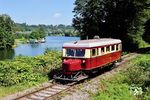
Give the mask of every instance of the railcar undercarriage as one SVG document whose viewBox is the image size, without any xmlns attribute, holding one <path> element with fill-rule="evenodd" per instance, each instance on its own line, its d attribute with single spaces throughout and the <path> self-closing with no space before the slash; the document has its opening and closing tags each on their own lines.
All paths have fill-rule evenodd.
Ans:
<svg viewBox="0 0 150 100">
<path fill-rule="evenodd" d="M 80 71 L 72 74 L 65 74 L 62 72 L 59 73 L 54 75 L 53 77 L 55 80 L 59 80 L 70 81 L 80 81 L 88 78 L 89 76 L 84 73 L 85 72 Z"/>
</svg>

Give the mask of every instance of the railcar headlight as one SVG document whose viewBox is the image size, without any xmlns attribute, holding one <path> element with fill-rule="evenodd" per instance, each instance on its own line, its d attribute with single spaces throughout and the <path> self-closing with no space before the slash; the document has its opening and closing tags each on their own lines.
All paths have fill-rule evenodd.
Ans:
<svg viewBox="0 0 150 100">
<path fill-rule="evenodd" d="M 82 63 L 85 63 L 85 60 L 82 60 Z"/>
<path fill-rule="evenodd" d="M 65 62 L 67 60 L 65 59 L 62 61 Z"/>
</svg>

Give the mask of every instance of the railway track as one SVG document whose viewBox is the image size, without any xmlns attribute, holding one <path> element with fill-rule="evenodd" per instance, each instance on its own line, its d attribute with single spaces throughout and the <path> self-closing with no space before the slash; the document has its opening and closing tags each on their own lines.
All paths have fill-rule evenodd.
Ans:
<svg viewBox="0 0 150 100">
<path fill-rule="evenodd" d="M 47 100 L 59 94 L 64 91 L 69 91 L 70 88 L 76 84 L 76 82 L 71 82 L 73 83 L 68 83 L 64 84 L 54 83 L 48 86 L 43 87 L 40 89 L 33 91 L 29 93 L 27 93 L 24 95 L 13 98 L 14 99 L 8 98 L 10 99 L 6 98 L 6 99 L 5 98 L 1 100 L 4 100 Z M 136 54 L 136 56 L 139 54 L 133 53 L 126 55 L 122 57 L 122 61 L 116 65 L 117 67 L 121 65 L 126 62 L 135 57 Z M 115 68 L 111 70 L 117 69 Z"/>
<path fill-rule="evenodd" d="M 73 83 L 61 84 L 55 83 L 47 87 L 44 87 L 41 89 L 30 93 L 22 96 L 20 97 L 15 98 L 15 100 L 47 100 L 52 97 L 59 94 L 60 93 L 64 91 L 66 91 L 75 84 L 77 83 L 75 82 L 71 82 Z"/>
</svg>

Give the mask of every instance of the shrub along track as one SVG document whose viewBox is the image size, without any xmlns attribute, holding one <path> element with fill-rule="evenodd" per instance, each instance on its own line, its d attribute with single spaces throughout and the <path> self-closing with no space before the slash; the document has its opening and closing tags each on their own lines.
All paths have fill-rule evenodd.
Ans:
<svg viewBox="0 0 150 100">
<path fill-rule="evenodd" d="M 61 93 L 65 91 L 68 91 L 75 86 L 81 83 L 83 82 L 81 82 L 77 84 L 75 83 L 77 82 L 63 84 L 57 83 L 52 83 L 52 81 L 49 82 L 45 84 L 47 85 L 42 85 L 39 87 L 37 88 L 39 89 L 34 89 L 30 90 L 30 89 L 22 93 L 17 93 L 13 95 L 7 96 L 9 97 L 2 98 L 2 100 L 44 100 L 51 99 Z M 129 54 L 128 54 L 124 56 L 122 56 L 122 61 L 120 63 L 116 63 L 116 67 L 114 68 L 110 71 L 106 71 L 102 72 L 103 76 L 104 74 L 108 75 L 107 74 L 111 75 L 115 72 L 118 72 L 118 70 L 122 70 L 126 68 L 122 67 L 118 67 L 120 66 L 126 62 L 138 56 L 140 54 L 135 53 L 131 53 Z M 95 78 L 99 76 L 97 76 L 90 79 L 91 80 L 97 79 Z M 99 73 L 100 77 L 102 76 Z"/>
</svg>

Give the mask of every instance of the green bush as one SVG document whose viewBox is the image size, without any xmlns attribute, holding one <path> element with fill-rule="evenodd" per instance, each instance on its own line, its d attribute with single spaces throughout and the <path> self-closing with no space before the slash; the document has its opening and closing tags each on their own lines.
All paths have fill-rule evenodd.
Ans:
<svg viewBox="0 0 150 100">
<path fill-rule="evenodd" d="M 45 78 L 49 79 L 48 74 L 51 70 L 55 69 L 60 68 L 61 62 L 61 57 L 60 52 L 59 52 L 55 50 L 54 51 L 50 50 L 48 51 L 46 51 L 44 55 L 37 56 L 35 57 L 31 57 L 19 56 L 14 59 L 15 60 L 9 61 L 1 61 L 0 64 L 0 85 L 3 86 L 10 86 L 15 85 L 20 83 L 31 82 L 37 82 Z"/>
<path fill-rule="evenodd" d="M 9 86 L 17 84 L 23 82 L 34 81 L 38 81 L 40 76 L 43 76 L 38 73 L 34 73 L 33 71 L 33 67 L 31 66 L 26 63 L 22 63 L 18 61 L 13 62 L 13 61 L 11 62 L 1 62 L 0 67 L 0 84 L 3 86 Z"/>
<path fill-rule="evenodd" d="M 150 83 L 149 85 L 150 81 L 150 54 L 145 54 L 147 55 L 143 55 L 137 58 L 132 61 L 133 63 L 133 64 L 129 66 L 133 66 L 129 68 L 124 75 L 125 77 L 126 75 L 124 82 L 129 83 L 127 84 L 131 87 L 133 86 L 135 87 L 133 88 L 137 88 L 132 91 L 135 92 L 135 90 L 138 91 L 137 87 L 138 88 L 141 88 L 141 93 L 140 98 L 144 98 L 144 100 L 148 100 L 149 97 L 150 99 L 150 95 L 148 95 L 148 94 L 150 90 Z M 134 93 L 137 94 L 139 92 Z M 139 96 L 138 94 L 137 97 Z"/>
<path fill-rule="evenodd" d="M 144 100 L 150 100 L 150 89 L 149 87 L 149 91 L 145 93 L 144 98 L 143 96 Z"/>
<path fill-rule="evenodd" d="M 143 60 L 138 63 L 138 66 L 143 68 L 144 71 L 146 71 L 150 72 L 150 59 L 148 58 L 147 58 Z"/>
<path fill-rule="evenodd" d="M 143 68 L 131 67 L 133 68 L 129 68 L 128 70 L 129 71 L 125 73 L 126 78 L 125 81 L 126 82 L 130 85 L 135 84 L 141 87 L 147 79 L 147 75 L 144 71 Z"/>
<path fill-rule="evenodd" d="M 125 74 L 126 77 L 125 82 L 126 82 L 131 85 L 134 84 L 138 86 L 143 87 L 146 83 L 150 81 L 150 55 L 144 55 L 141 57 L 139 57 L 135 59 L 133 64 L 132 67 L 131 66 Z"/>
</svg>

